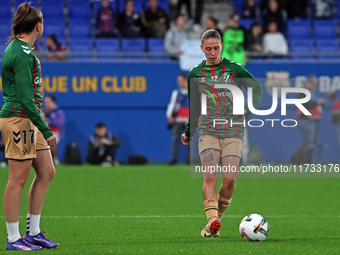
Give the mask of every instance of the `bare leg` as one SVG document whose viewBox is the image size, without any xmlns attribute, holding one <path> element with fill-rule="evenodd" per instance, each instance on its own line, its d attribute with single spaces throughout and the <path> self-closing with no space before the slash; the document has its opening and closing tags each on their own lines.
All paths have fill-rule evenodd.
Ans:
<svg viewBox="0 0 340 255">
<path fill-rule="evenodd" d="M 218 178 L 218 174 L 217 172 L 213 174 L 205 173 L 204 172 L 203 194 L 203 199 L 204 201 L 208 199 L 217 199 L 216 190 L 216 186 Z M 215 166 L 219 164 L 221 152 L 219 151 L 211 149 L 207 149 L 201 153 L 200 157 L 203 168 L 204 169 L 209 166 Z"/>
<path fill-rule="evenodd" d="M 37 151 L 37 155 L 36 159 L 34 159 L 32 164 L 36 173 L 36 176 L 32 183 L 29 193 L 28 202 L 28 213 L 33 214 L 41 214 L 42 207 L 45 199 L 49 184 L 53 178 L 55 174 L 55 169 L 53 164 L 50 150 L 40 150 L 42 151 Z"/>
<path fill-rule="evenodd" d="M 235 172 L 224 173 L 223 178 L 223 182 L 221 186 L 219 191 L 219 195 L 226 199 L 231 199 L 235 189 L 235 184 L 237 175 L 237 171 L 239 167 L 240 160 L 238 157 L 234 156 L 229 156 L 222 159 L 222 165 L 225 166 L 229 167 L 230 165 L 230 169 L 235 166 L 236 170 Z"/>
<path fill-rule="evenodd" d="M 18 161 L 14 160 L 8 160 L 9 166 L 9 173 L 8 182 L 5 190 L 4 199 L 4 205 L 6 220 L 8 223 L 13 222 L 18 222 L 19 220 L 20 206 L 21 202 L 22 190 L 29 175 L 30 168 L 33 160 Z"/>
</svg>

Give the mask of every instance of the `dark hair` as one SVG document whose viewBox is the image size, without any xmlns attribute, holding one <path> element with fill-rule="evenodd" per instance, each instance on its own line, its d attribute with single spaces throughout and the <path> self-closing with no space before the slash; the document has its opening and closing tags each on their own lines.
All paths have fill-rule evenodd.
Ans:
<svg viewBox="0 0 340 255">
<path fill-rule="evenodd" d="M 258 22 L 253 22 L 250 28 L 251 31 L 254 27 L 258 26 L 260 26 L 262 25 Z"/>
<path fill-rule="evenodd" d="M 57 38 L 56 34 L 52 34 L 47 37 L 47 38 L 51 39 L 53 42 L 54 43 L 58 46 L 60 44 Z"/>
<path fill-rule="evenodd" d="M 56 102 L 56 97 L 52 95 L 47 95 L 46 94 L 45 99 L 48 98 L 50 98 L 55 104 Z"/>
<path fill-rule="evenodd" d="M 18 8 L 14 15 L 12 23 L 11 31 L 11 35 L 9 39 L 9 41 L 11 41 L 16 38 L 21 34 L 24 33 L 29 33 L 33 31 L 35 27 L 38 23 L 42 23 L 43 21 L 42 13 L 37 9 L 31 6 L 30 7 L 30 3 L 22 3 Z"/>
<path fill-rule="evenodd" d="M 276 21 L 272 20 L 273 21 L 268 22 L 266 27 L 267 29 L 271 26 L 270 25 L 274 23 L 274 25 L 275 23 L 278 29 L 278 23 Z"/>
<path fill-rule="evenodd" d="M 206 39 L 215 38 L 220 40 L 221 43 L 222 41 L 221 37 L 218 31 L 211 29 L 203 33 L 203 35 L 201 37 L 201 42 L 202 46 L 203 44 Z"/>
<path fill-rule="evenodd" d="M 95 129 L 100 128 L 106 127 L 106 124 L 102 122 L 98 122 L 100 123 L 97 123 L 95 127 L 97 128 Z"/>
<path fill-rule="evenodd" d="M 212 16 L 208 16 L 207 19 L 210 19 L 215 25 L 216 27 L 219 21 L 217 20 L 219 19 L 217 19 Z"/>
<path fill-rule="evenodd" d="M 185 15 L 180 13 L 176 15 L 174 20 L 176 21 L 179 17 L 185 17 Z"/>
<path fill-rule="evenodd" d="M 177 75 L 179 76 L 177 77 L 181 77 L 186 80 L 188 77 L 186 74 L 182 73 Z"/>
</svg>

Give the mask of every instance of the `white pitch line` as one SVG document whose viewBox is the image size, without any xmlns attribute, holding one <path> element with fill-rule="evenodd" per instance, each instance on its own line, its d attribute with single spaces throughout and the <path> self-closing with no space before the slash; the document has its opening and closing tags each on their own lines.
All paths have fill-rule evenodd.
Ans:
<svg viewBox="0 0 340 255">
<path fill-rule="evenodd" d="M 104 215 L 82 216 L 78 216 L 72 215 L 66 216 L 41 216 L 42 218 L 51 219 L 99 219 L 104 218 L 102 219 L 113 218 L 204 218 L 207 216 L 203 215 Z M 263 215 L 267 218 L 340 218 L 340 215 Z M 224 218 L 242 218 L 246 215 L 225 215 Z M 4 219 L 5 217 L 0 215 L 0 219 Z M 20 216 L 20 218 L 26 218 L 26 216 Z"/>
</svg>

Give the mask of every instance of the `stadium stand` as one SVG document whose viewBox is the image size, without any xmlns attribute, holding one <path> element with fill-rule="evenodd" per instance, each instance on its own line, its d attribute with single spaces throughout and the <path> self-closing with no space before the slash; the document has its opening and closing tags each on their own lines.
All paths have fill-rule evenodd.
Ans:
<svg viewBox="0 0 340 255">
<path fill-rule="evenodd" d="M 89 21 L 90 19 L 90 5 L 89 1 L 82 1 L 70 0 L 72 1 L 68 1 L 68 8 L 69 18 L 70 20 L 85 21 Z"/>
<path fill-rule="evenodd" d="M 164 40 L 162 39 L 149 39 L 148 42 L 148 50 L 150 54 L 150 59 L 169 59 L 169 58 L 166 54 L 166 52 L 164 46 Z M 152 53 L 157 53 L 153 55 Z M 160 55 L 157 55 L 158 54 Z"/>
<path fill-rule="evenodd" d="M 168 1 L 164 0 L 158 0 L 158 7 L 163 10 L 167 13 L 169 13 L 169 5 Z M 144 1 L 144 9 L 148 8 L 149 6 L 149 1 Z"/>
<path fill-rule="evenodd" d="M 118 57 L 119 49 L 120 49 L 119 40 L 117 39 L 97 39 L 96 42 L 96 52 L 100 54 L 97 54 L 97 59 L 118 59 L 119 55 Z M 113 55 L 113 53 L 116 53 L 117 55 Z M 109 54 L 109 56 L 106 55 Z"/>
<path fill-rule="evenodd" d="M 64 18 L 64 3 L 61 1 L 51 1 L 43 0 L 41 5 L 41 9 L 43 13 L 45 22 L 49 20 L 63 20 Z"/>
<path fill-rule="evenodd" d="M 69 42 L 78 39 L 84 39 L 81 45 L 87 45 L 95 39 L 94 25 L 97 12 L 100 7 L 100 0 L 34 0 L 31 4 L 35 7 L 42 10 L 44 14 L 44 38 L 51 34 L 56 34 L 58 38 L 70 46 Z M 306 54 L 310 53 L 309 59 L 316 57 L 317 59 L 332 58 L 338 58 L 338 54 L 331 55 L 339 51 L 339 45 L 337 32 L 338 28 L 338 21 L 340 17 L 340 8 L 338 8 L 336 19 L 322 20 L 314 20 L 307 11 L 306 19 L 300 20 L 288 20 L 286 33 L 290 46 L 290 52 L 293 54 L 292 59 L 307 59 Z M 144 59 L 143 53 L 150 52 L 150 59 L 169 59 L 165 54 L 164 45 L 162 45 L 162 40 L 156 40 L 152 39 L 147 41 L 143 38 L 134 41 L 134 43 L 121 39 L 112 40 L 112 45 L 107 41 L 97 41 L 98 52 L 104 52 L 106 49 L 109 52 L 118 52 L 125 59 L 133 58 L 132 54 L 134 53 L 136 58 Z M 23 1 L 21 0 L 0 0 L 0 34 L 1 40 L 7 40 L 10 32 L 11 22 L 14 9 L 18 7 Z M 123 11 L 126 0 L 114 0 L 110 2 L 110 6 L 115 10 L 117 15 Z M 148 0 L 134 0 L 134 11 L 140 14 L 144 8 L 149 6 Z M 233 10 L 241 14 L 243 6 L 244 0 L 233 0 Z M 159 7 L 165 10 L 170 15 L 169 1 L 163 0 L 158 0 Z M 243 19 L 239 23 L 248 30 L 255 20 Z M 91 49 L 88 56 L 94 56 L 92 46 L 84 48 Z M 41 49 L 45 49 L 44 39 L 41 41 Z M 71 55 L 76 48 L 69 47 Z M 258 6 L 262 1 L 256 0 Z M 338 6 L 340 6 L 340 0 L 337 0 Z M 122 49 L 116 46 L 122 45 Z M 40 43 L 37 43 L 37 48 L 39 47 Z M 302 56 L 297 56 L 299 52 Z"/>
<path fill-rule="evenodd" d="M 141 53 L 144 53 L 146 44 L 145 43 L 145 39 L 122 39 L 121 44 L 122 42 L 122 51 L 125 52 L 136 52 L 141 54 L 138 56 L 130 56 L 128 55 L 124 56 L 124 59 L 143 59 L 146 57 Z"/>
<path fill-rule="evenodd" d="M 244 19 L 239 21 L 239 25 L 244 27 L 245 28 L 249 30 L 251 26 L 255 21 L 256 23 L 256 20 L 248 19 Z"/>
<path fill-rule="evenodd" d="M 304 60 L 313 58 L 310 54 L 314 52 L 313 42 L 310 40 L 291 40 L 290 43 L 290 52 L 293 53 L 292 60 L 293 59 L 304 59 Z M 296 55 L 294 53 L 298 53 L 302 55 Z"/>
<path fill-rule="evenodd" d="M 47 37 L 48 35 L 55 34 L 59 38 L 64 38 L 65 36 L 65 24 L 64 20 L 48 20 L 44 22 L 44 32 L 43 37 Z"/>
<path fill-rule="evenodd" d="M 137 14 L 141 14 L 143 9 L 143 2 L 139 0 L 135 1 L 134 2 L 134 12 L 139 13 Z M 118 13 L 122 13 L 124 10 L 125 5 L 126 1 L 125 0 L 122 0 L 118 1 Z"/>
<path fill-rule="evenodd" d="M 89 57 L 88 53 L 91 52 L 93 52 L 93 43 L 92 39 L 72 39 L 71 37 L 70 42 L 70 51 L 74 53 L 71 55 L 71 59 L 78 59 L 85 60 L 92 59 L 92 58 L 91 54 Z"/>
<path fill-rule="evenodd" d="M 1 6 L 0 11 L 0 21 L 2 24 L 2 21 L 7 20 L 11 20 L 12 16 L 11 9 L 11 2 L 7 0 L 1 0 L 0 3 Z"/>
<path fill-rule="evenodd" d="M 335 40 L 320 40 L 316 41 L 316 49 L 319 54 L 318 53 L 318 58 L 321 59 L 339 59 L 339 42 Z"/>
<path fill-rule="evenodd" d="M 332 39 L 336 39 L 336 32 L 337 22 L 334 20 L 315 20 L 314 22 L 313 20 L 314 35 L 314 39 L 316 40 L 323 39 L 321 40 Z"/>
<path fill-rule="evenodd" d="M 294 21 L 296 20 L 291 20 L 289 21 L 288 22 L 288 38 L 291 40 L 297 40 L 308 39 L 308 41 L 311 37 L 311 22 L 307 20 L 300 20 Z"/>
<path fill-rule="evenodd" d="M 84 21 L 76 20 L 70 20 L 69 27 L 70 37 L 71 39 L 82 38 L 90 38 L 91 36 L 91 27 L 90 22 L 88 19 L 87 21 L 83 20 Z"/>
</svg>

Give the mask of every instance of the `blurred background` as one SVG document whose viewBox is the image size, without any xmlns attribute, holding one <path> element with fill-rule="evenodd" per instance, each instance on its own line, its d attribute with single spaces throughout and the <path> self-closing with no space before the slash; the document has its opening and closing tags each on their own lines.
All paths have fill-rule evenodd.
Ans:
<svg viewBox="0 0 340 255">
<path fill-rule="evenodd" d="M 68 0 L 35 0 L 30 3 L 42 11 L 44 19 L 44 35 L 35 43 L 35 53 L 41 61 L 44 92 L 50 98 L 45 106 L 44 118 L 60 139 L 54 163 L 67 162 L 91 161 L 91 152 L 105 160 L 98 163 L 153 162 L 168 162 L 172 164 L 188 161 L 184 147 L 179 142 L 179 135 L 183 129 L 183 116 L 178 115 L 180 109 L 185 108 L 185 88 L 181 84 L 181 79 L 187 75 L 190 69 L 204 59 L 199 47 L 201 34 L 208 29 L 216 29 L 220 32 L 224 45 L 222 56 L 243 64 L 263 86 L 264 95 L 258 109 L 269 109 L 272 104 L 272 87 L 305 87 L 313 92 L 309 107 L 313 112 L 313 119 L 305 118 L 292 106 L 287 108 L 287 116 L 281 116 L 280 101 L 276 111 L 270 116 L 250 116 L 249 118 L 264 120 L 263 127 L 248 127 L 246 146 L 250 160 L 255 157 L 270 163 L 289 162 L 297 149 L 303 147 L 312 148 L 312 162 L 339 162 L 339 138 L 340 122 L 338 116 L 340 109 L 337 93 L 340 89 L 339 20 L 340 15 L 339 0 L 140 0 L 129 1 L 121 0 L 110 1 Z M 6 48 L 13 15 L 22 0 L 0 0 L 0 57 Z M 280 122 L 285 119 L 296 119 L 305 125 L 297 127 L 284 127 Z M 273 126 L 264 119 L 280 119 Z M 68 157 L 71 152 L 76 155 L 77 161 Z"/>
</svg>

